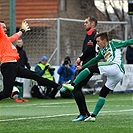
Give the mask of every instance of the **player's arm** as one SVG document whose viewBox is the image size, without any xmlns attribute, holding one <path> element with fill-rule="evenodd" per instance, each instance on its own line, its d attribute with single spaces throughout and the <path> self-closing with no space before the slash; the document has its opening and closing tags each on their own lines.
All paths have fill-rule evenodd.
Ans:
<svg viewBox="0 0 133 133">
<path fill-rule="evenodd" d="M 117 49 L 118 48 L 119 48 L 128 46 L 133 44 L 133 37 L 132 39 L 123 41 L 121 40 L 114 40 L 116 39 L 112 40 L 112 41 Z"/>
<path fill-rule="evenodd" d="M 20 36 L 24 33 L 30 30 L 30 28 L 27 22 L 26 21 L 22 21 L 20 28 L 20 31 L 9 37 L 10 41 L 13 42 L 19 39 Z"/>
<path fill-rule="evenodd" d="M 97 63 L 99 60 L 103 59 L 103 57 L 101 53 L 99 51 L 99 53 L 96 57 L 92 58 L 92 59 L 82 66 L 82 70 L 83 69 L 89 66 L 89 65 Z"/>
<path fill-rule="evenodd" d="M 14 42 L 19 39 L 19 38 L 22 34 L 22 32 L 20 31 L 16 33 L 9 37 L 10 41 L 13 42 Z"/>
</svg>

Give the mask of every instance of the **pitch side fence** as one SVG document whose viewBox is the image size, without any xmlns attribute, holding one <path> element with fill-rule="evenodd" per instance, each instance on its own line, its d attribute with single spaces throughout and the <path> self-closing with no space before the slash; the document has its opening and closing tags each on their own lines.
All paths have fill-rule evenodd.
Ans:
<svg viewBox="0 0 133 133">
<path fill-rule="evenodd" d="M 27 18 L 26 20 L 29 24 L 31 28 L 31 31 L 26 33 L 22 37 L 24 41 L 24 46 L 27 52 L 29 59 L 30 64 L 33 66 L 39 61 L 42 55 L 46 55 L 49 59 L 50 64 L 52 65 L 56 65 L 58 66 L 63 58 L 67 55 L 71 56 L 72 63 L 75 63 L 76 58 L 81 54 L 82 45 L 86 32 L 83 25 L 84 20 L 73 19 L 61 18 Z M 99 33 L 100 32 L 106 31 L 110 33 L 109 34 L 110 39 L 114 38 L 115 39 L 123 39 L 121 40 L 127 39 L 127 22 L 107 21 L 98 21 L 97 29 Z"/>
</svg>

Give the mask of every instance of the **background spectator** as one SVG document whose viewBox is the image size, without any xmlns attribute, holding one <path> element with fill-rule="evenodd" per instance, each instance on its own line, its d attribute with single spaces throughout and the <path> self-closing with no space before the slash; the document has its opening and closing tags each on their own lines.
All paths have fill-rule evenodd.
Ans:
<svg viewBox="0 0 133 133">
<path fill-rule="evenodd" d="M 131 45 L 127 47 L 126 54 L 126 58 L 127 64 L 133 64 L 133 45 Z"/>
<path fill-rule="evenodd" d="M 64 60 L 63 60 L 61 65 L 59 67 L 57 71 L 58 75 L 59 73 L 59 78 L 58 83 L 62 85 L 64 83 L 70 80 L 73 80 L 76 70 L 75 67 L 76 69 L 75 65 L 71 64 L 71 60 L 69 56 L 66 56 Z M 61 97 L 66 98 L 71 98 L 72 96 L 71 92 L 68 90 L 67 91 L 63 93 L 61 92 L 60 91 Z"/>
<path fill-rule="evenodd" d="M 35 68 L 35 72 L 37 73 L 44 78 L 48 79 L 52 81 L 54 81 L 54 76 L 53 78 L 54 72 L 55 69 L 53 68 L 51 68 L 51 66 L 48 62 L 48 58 L 46 56 L 42 56 L 41 61 L 37 64 Z M 55 96 L 58 91 L 56 88 L 52 88 L 48 86 L 46 86 L 44 90 L 44 91 L 46 98 L 55 98 Z"/>
</svg>

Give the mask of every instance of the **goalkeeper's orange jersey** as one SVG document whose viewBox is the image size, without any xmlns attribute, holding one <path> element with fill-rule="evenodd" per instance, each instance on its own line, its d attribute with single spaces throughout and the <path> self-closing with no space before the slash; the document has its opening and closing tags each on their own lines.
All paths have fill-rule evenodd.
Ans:
<svg viewBox="0 0 133 133">
<path fill-rule="evenodd" d="M 19 37 L 19 35 L 17 34 L 12 35 L 14 36 L 9 37 L 5 34 L 1 26 L 0 27 L 0 60 L 1 64 L 7 62 L 11 62 L 19 59 L 20 58 L 16 48 L 11 42 L 12 42 L 18 39 Z"/>
</svg>

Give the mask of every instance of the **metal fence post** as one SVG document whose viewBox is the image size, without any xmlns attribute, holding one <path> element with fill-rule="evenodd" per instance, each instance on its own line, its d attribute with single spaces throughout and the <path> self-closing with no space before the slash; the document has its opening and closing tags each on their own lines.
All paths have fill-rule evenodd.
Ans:
<svg viewBox="0 0 133 133">
<path fill-rule="evenodd" d="M 15 33 L 16 33 L 16 0 L 10 0 L 10 36 Z"/>
<path fill-rule="evenodd" d="M 60 63 L 60 18 L 58 18 L 57 21 L 57 64 L 55 65 L 59 65 Z"/>
</svg>

